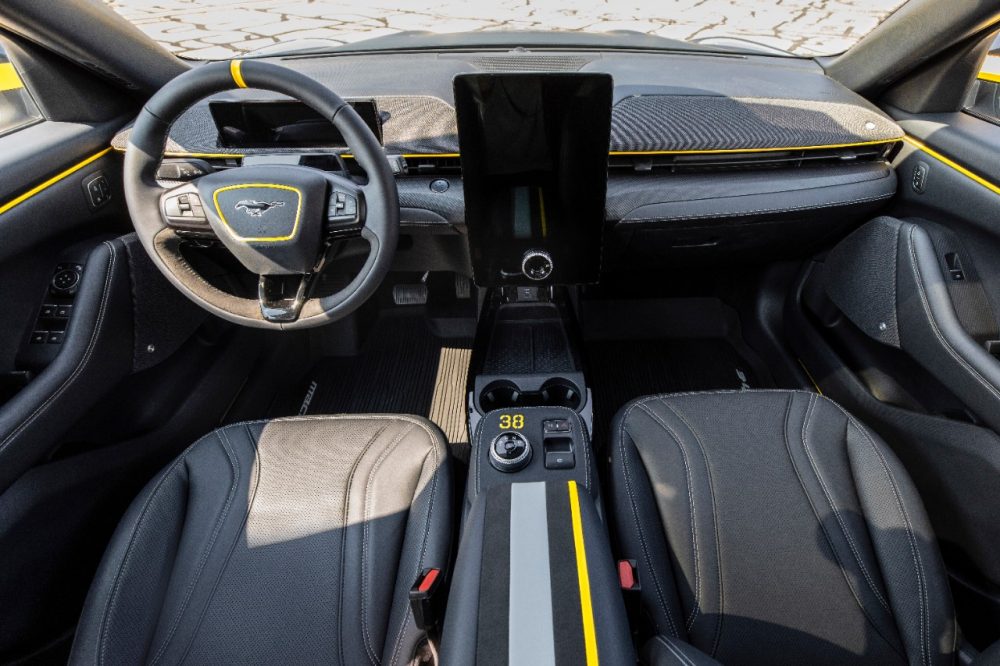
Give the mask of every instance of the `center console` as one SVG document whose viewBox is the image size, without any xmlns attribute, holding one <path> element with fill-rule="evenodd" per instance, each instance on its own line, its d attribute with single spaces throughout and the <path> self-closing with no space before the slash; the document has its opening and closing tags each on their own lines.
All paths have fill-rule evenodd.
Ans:
<svg viewBox="0 0 1000 666">
<path fill-rule="evenodd" d="M 592 417 L 591 402 L 573 333 L 572 308 L 560 292 L 537 290 L 518 300 L 518 291 L 496 290 L 484 306 L 472 368 L 469 397 L 471 447 L 459 550 L 451 580 L 441 644 L 441 664 L 519 664 L 523 663 L 634 664 L 635 659 L 618 566 L 614 560 L 601 514 L 599 484 L 591 439 Z"/>
<path fill-rule="evenodd" d="M 596 282 L 599 277 L 611 103 L 611 79 L 603 74 L 482 74 L 457 76 L 455 86 L 468 226 L 476 283 L 490 288 L 483 304 L 470 371 L 468 407 L 471 447 L 460 544 L 449 594 L 441 647 L 442 664 L 520 664 L 524 663 L 631 664 L 636 663 L 622 591 L 625 581 L 614 561 L 599 508 L 600 494 L 591 441 L 592 406 L 577 345 L 569 291 L 557 286 Z"/>
</svg>

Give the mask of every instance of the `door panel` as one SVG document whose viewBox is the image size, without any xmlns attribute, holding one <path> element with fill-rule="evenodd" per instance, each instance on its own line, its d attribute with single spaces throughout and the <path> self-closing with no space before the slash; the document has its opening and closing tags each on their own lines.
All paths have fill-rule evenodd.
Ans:
<svg viewBox="0 0 1000 666">
<path fill-rule="evenodd" d="M 121 155 L 110 148 L 110 140 L 137 106 L 130 94 L 49 53 L 37 58 L 38 48 L 21 41 L 16 50 L 20 66 L 30 59 L 27 82 L 53 87 L 32 91 L 43 119 L 0 133 L 0 502 L 0 599 L 12 603 L 0 603 L 0 664 L 32 656 L 32 661 L 65 661 L 83 600 L 111 533 L 129 502 L 147 481 L 178 452 L 222 421 L 267 337 L 258 331 L 242 332 L 209 317 L 170 286 L 145 254 L 133 233 L 121 191 Z M 8 70 L 0 70 L 0 88 L 23 83 Z M 11 43 L 0 27 L 0 46 Z"/>
<path fill-rule="evenodd" d="M 895 220 L 874 221 L 858 233 L 867 237 L 849 239 L 807 269 L 789 312 L 792 343 L 821 388 L 879 431 L 892 445 L 917 483 L 946 557 L 963 631 L 980 647 L 1000 638 L 1000 570 L 996 556 L 1000 505 L 1000 399 L 1000 126 L 966 113 L 908 114 L 889 109 L 908 135 L 894 160 L 900 187 L 888 212 Z"/>
</svg>

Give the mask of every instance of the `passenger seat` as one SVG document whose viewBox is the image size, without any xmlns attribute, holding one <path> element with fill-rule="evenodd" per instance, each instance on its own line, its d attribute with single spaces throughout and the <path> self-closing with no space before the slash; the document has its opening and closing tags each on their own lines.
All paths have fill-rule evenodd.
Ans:
<svg viewBox="0 0 1000 666">
<path fill-rule="evenodd" d="M 643 654 L 645 663 L 708 664 L 953 664 L 957 654 L 957 631 L 947 577 L 925 511 L 909 477 L 886 444 L 832 401 L 813 393 L 786 391 L 743 391 L 645 397 L 626 406 L 614 420 L 610 491 L 620 557 L 637 561 Z"/>
</svg>

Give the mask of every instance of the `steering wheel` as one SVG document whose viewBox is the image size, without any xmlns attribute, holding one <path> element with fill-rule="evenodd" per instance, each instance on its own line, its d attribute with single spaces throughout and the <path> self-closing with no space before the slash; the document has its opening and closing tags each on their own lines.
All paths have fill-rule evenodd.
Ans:
<svg viewBox="0 0 1000 666">
<path fill-rule="evenodd" d="M 379 142 L 352 107 L 324 85 L 300 73 L 271 63 L 235 60 L 199 66 L 173 79 L 146 103 L 132 128 L 124 160 L 124 188 L 127 205 L 140 241 L 158 268 L 180 291 L 203 308 L 229 321 L 258 328 L 300 329 L 327 324 L 351 313 L 373 294 L 389 270 L 398 240 L 399 206 L 395 179 Z M 209 174 L 167 190 L 156 179 L 171 123 L 194 103 L 213 93 L 250 87 L 273 91 L 298 99 L 334 124 L 368 179 L 364 186 L 346 177 L 306 167 L 286 165 L 237 167 Z M 207 282 L 180 253 L 186 238 L 217 238 L 246 269 L 259 276 L 257 300 L 234 295 Z M 368 240 L 370 250 L 358 275 L 341 291 L 319 298 L 310 296 L 316 277 L 328 263 L 335 242 L 358 237 Z"/>
</svg>

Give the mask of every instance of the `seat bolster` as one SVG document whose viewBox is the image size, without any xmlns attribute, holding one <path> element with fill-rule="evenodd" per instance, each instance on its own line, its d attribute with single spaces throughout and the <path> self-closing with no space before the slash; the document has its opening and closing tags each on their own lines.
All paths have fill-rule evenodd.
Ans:
<svg viewBox="0 0 1000 666">
<path fill-rule="evenodd" d="M 229 427 L 227 444 L 223 444 L 222 431 L 215 431 L 197 441 L 147 484 L 130 506 L 113 535 L 91 586 L 77 630 L 70 661 L 74 664 L 137 663 L 147 661 L 155 644 L 158 624 L 171 605 L 169 590 L 172 580 L 179 574 L 177 557 L 192 511 L 204 510 L 216 512 L 223 506 L 234 481 L 230 460 L 235 456 L 247 458 L 260 429 L 259 424 L 242 424 Z M 192 493 L 193 469 L 198 469 L 198 477 L 215 481 L 203 490 L 215 492 Z"/>
<path fill-rule="evenodd" d="M 641 657 L 641 663 L 650 666 L 721 666 L 719 662 L 690 644 L 667 636 L 657 635 L 647 641 L 642 650 Z"/>
<path fill-rule="evenodd" d="M 409 591 L 422 571 L 428 568 L 439 568 L 446 574 L 451 551 L 454 491 L 450 474 L 445 469 L 450 463 L 446 440 L 437 427 L 428 421 L 414 417 L 426 439 L 424 459 L 407 519 L 406 533 L 401 550 L 383 650 L 381 663 L 385 665 L 409 664 L 425 634 L 416 626 L 409 604 Z"/>
<path fill-rule="evenodd" d="M 649 477 L 628 427 L 634 427 L 631 417 L 643 402 L 636 401 L 620 411 L 613 423 L 612 431 L 614 435 L 610 449 L 610 522 L 618 536 L 617 552 L 622 556 L 636 561 L 639 579 L 642 585 L 642 610 L 653 633 L 683 639 L 687 637 L 680 601 L 680 594 L 674 578 L 671 557 Z M 662 438 L 662 431 L 650 435 L 654 439 Z"/>
<path fill-rule="evenodd" d="M 847 434 L 847 449 L 858 495 L 888 592 L 889 600 L 909 663 L 932 666 L 955 663 L 958 637 L 953 604 L 946 571 L 932 530 L 920 497 L 901 463 L 888 446 L 861 424 L 850 418 Z"/>
</svg>

